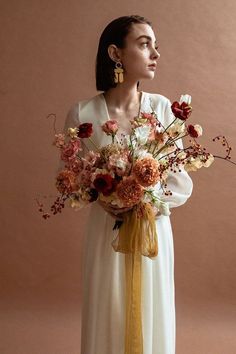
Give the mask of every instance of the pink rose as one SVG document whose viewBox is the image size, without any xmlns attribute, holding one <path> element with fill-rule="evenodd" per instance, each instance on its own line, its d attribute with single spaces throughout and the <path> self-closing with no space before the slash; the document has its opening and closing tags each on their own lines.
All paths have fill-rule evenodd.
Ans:
<svg viewBox="0 0 236 354">
<path fill-rule="evenodd" d="M 102 130 L 108 135 L 116 136 L 114 135 L 117 133 L 118 129 L 118 124 L 116 120 L 110 120 L 108 121 L 102 125 Z"/>
</svg>

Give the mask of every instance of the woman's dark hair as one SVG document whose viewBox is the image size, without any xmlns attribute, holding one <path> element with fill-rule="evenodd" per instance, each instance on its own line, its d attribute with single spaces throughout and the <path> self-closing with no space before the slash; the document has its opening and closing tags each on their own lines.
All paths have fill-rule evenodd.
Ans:
<svg viewBox="0 0 236 354">
<path fill-rule="evenodd" d="M 99 42 L 98 50 L 96 60 L 96 87 L 98 91 L 107 91 L 109 88 L 116 87 L 116 83 L 114 83 L 114 68 L 115 64 L 113 60 L 109 57 L 108 50 L 107 51 L 109 45 L 112 44 L 116 45 L 118 48 L 125 48 L 125 39 L 132 27 L 132 24 L 147 24 L 152 26 L 150 21 L 143 17 L 136 15 L 132 15 L 130 16 L 123 16 L 116 19 L 109 23 L 106 27 L 101 35 Z"/>
</svg>

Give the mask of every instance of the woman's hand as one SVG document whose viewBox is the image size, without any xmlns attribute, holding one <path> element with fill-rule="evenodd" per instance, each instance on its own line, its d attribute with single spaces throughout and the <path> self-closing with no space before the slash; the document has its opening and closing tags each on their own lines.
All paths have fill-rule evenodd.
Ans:
<svg viewBox="0 0 236 354">
<path fill-rule="evenodd" d="M 156 219 L 160 218 L 158 217 L 162 215 L 159 210 L 159 209 L 154 206 L 153 205 L 154 216 L 155 214 L 155 219 Z"/>
<path fill-rule="evenodd" d="M 131 207 L 125 207 L 121 208 L 117 206 L 112 205 L 98 199 L 98 202 L 105 211 L 115 219 L 121 221 L 123 220 L 123 214 L 126 212 L 131 210 L 133 208 Z"/>
<path fill-rule="evenodd" d="M 105 211 L 115 219 L 121 221 L 123 220 L 123 214 L 128 211 L 132 210 L 133 207 L 125 207 L 121 208 L 117 206 L 107 203 L 99 199 L 98 202 Z M 156 219 L 157 219 L 162 215 L 159 210 L 155 207 L 153 207 L 155 218 Z"/>
</svg>

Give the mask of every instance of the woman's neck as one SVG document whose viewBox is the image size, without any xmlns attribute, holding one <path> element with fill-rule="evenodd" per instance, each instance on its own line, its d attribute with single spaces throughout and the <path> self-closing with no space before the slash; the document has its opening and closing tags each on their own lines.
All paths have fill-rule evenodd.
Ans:
<svg viewBox="0 0 236 354">
<path fill-rule="evenodd" d="M 138 105 L 139 105 L 141 96 L 141 91 L 140 93 L 137 89 L 137 84 L 133 85 L 129 85 L 124 83 L 120 83 L 122 84 L 119 84 L 114 88 L 109 89 L 108 91 L 104 92 L 104 96 L 106 100 L 107 105 L 113 110 L 117 110 L 126 112 L 127 111 L 131 110 Z"/>
</svg>

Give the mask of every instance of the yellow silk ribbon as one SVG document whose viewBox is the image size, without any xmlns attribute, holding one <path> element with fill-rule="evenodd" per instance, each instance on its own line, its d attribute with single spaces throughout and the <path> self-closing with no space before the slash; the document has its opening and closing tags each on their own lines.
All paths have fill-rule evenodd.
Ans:
<svg viewBox="0 0 236 354">
<path fill-rule="evenodd" d="M 141 276 L 142 272 L 142 255 L 152 258 L 158 255 L 158 247 L 154 213 L 150 203 L 140 203 L 140 204 L 124 215 L 124 221 L 119 230 L 118 236 L 116 238 L 112 243 L 114 250 L 120 252 L 125 253 L 126 292 L 126 317 L 125 340 L 125 354 L 143 354 L 142 316 L 142 308 L 141 306 L 142 300 L 141 296 L 142 290 Z"/>
</svg>

